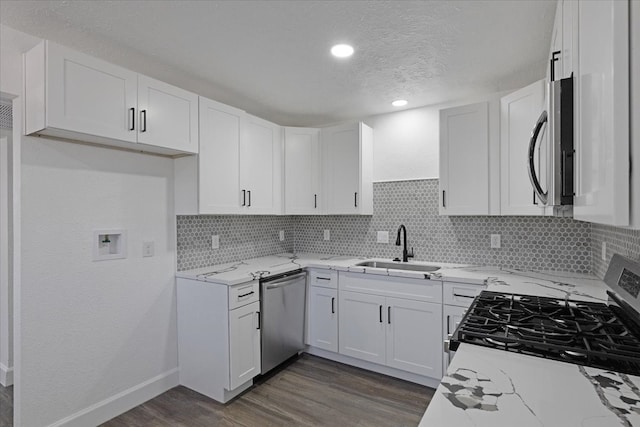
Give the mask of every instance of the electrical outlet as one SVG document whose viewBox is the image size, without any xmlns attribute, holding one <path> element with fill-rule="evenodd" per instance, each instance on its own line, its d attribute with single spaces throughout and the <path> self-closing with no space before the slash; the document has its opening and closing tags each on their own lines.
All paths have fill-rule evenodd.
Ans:
<svg viewBox="0 0 640 427">
<path fill-rule="evenodd" d="M 499 234 L 491 234 L 491 248 L 501 248 L 501 235 Z"/>
<path fill-rule="evenodd" d="M 219 235 L 212 235 L 211 245 L 212 249 L 219 249 L 220 245 L 219 242 Z"/>
<path fill-rule="evenodd" d="M 377 231 L 377 243 L 383 243 L 388 244 L 389 242 L 389 232 L 387 231 Z"/>
<path fill-rule="evenodd" d="M 279 233 L 279 239 L 280 241 L 284 241 L 285 239 L 285 234 L 284 230 L 280 230 Z"/>
<path fill-rule="evenodd" d="M 154 242 L 150 241 L 148 242 L 143 242 L 143 257 L 150 257 L 154 256 Z"/>
<path fill-rule="evenodd" d="M 601 255 L 601 259 L 604 261 L 606 261 L 606 254 L 607 246 L 606 242 L 602 242 Z"/>
<path fill-rule="evenodd" d="M 329 241 L 330 239 L 330 230 L 326 229 L 324 231 L 324 239 L 325 241 Z"/>
</svg>

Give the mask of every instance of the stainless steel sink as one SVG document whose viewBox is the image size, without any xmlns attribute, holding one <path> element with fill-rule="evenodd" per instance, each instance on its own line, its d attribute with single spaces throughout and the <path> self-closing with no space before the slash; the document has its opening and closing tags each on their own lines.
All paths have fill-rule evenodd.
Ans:
<svg viewBox="0 0 640 427">
<path fill-rule="evenodd" d="M 397 262 L 373 261 L 365 261 L 355 264 L 358 266 L 387 269 L 408 270 L 412 271 L 433 272 L 438 270 L 441 268 L 438 266 L 431 265 L 409 264 Z"/>
</svg>

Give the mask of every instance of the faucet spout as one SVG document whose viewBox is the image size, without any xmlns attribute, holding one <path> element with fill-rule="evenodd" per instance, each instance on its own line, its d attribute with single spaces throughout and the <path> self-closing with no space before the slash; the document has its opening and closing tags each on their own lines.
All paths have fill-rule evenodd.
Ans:
<svg viewBox="0 0 640 427">
<path fill-rule="evenodd" d="M 400 246 L 401 244 L 401 235 L 404 230 L 403 249 L 402 263 L 403 262 L 408 262 L 408 257 L 413 257 L 413 253 L 409 254 L 409 253 L 407 249 L 407 232 L 406 228 L 402 223 L 398 229 L 397 233 L 396 246 Z"/>
</svg>

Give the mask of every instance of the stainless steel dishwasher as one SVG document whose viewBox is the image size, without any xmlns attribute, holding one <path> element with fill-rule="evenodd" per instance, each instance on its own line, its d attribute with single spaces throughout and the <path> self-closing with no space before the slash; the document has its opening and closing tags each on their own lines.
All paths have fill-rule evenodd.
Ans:
<svg viewBox="0 0 640 427">
<path fill-rule="evenodd" d="M 262 357 L 261 373 L 264 374 L 297 353 L 304 348 L 304 340 L 306 297 L 306 272 L 298 270 L 260 280 L 261 330 L 261 345 Z"/>
</svg>

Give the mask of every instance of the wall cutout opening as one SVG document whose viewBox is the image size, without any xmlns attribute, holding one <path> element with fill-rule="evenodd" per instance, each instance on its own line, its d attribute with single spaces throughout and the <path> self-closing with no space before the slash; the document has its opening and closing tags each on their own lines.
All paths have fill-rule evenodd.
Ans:
<svg viewBox="0 0 640 427">
<path fill-rule="evenodd" d="M 93 261 L 119 259 L 127 258 L 126 243 L 126 230 L 109 229 L 111 230 L 95 230 L 93 237 Z"/>
</svg>

